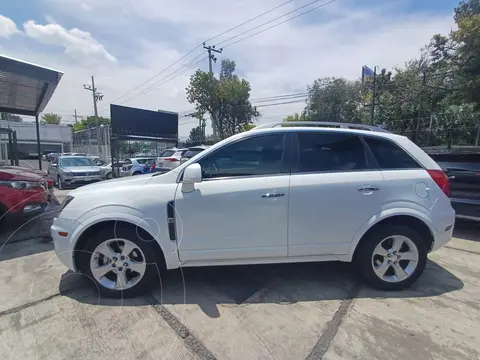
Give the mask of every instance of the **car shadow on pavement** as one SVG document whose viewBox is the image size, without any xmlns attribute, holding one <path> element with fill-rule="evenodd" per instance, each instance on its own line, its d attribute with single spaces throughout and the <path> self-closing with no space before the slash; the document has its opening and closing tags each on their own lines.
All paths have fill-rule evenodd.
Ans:
<svg viewBox="0 0 480 360">
<path fill-rule="evenodd" d="M 459 238 L 466 240 L 478 242 L 480 241 L 480 222 L 460 219 L 456 219 L 456 222 L 453 234 L 454 237 Z"/>
<path fill-rule="evenodd" d="M 423 275 L 412 287 L 401 291 L 380 291 L 369 288 L 356 277 L 349 263 L 311 263 L 289 264 L 187 268 L 165 272 L 161 276 L 161 285 L 152 285 L 152 296 L 146 296 L 133 299 L 116 299 L 102 298 L 91 280 L 87 279 L 82 275 L 69 272 L 63 274 L 60 284 L 60 293 L 82 303 L 104 306 L 127 306 L 152 305 L 152 298 L 155 303 L 166 305 L 196 304 L 211 318 L 220 317 L 219 306 L 227 307 L 258 303 L 288 304 L 309 301 L 342 300 L 352 298 L 403 298 L 432 297 L 464 288 L 463 282 L 453 274 L 430 259 Z"/>
</svg>

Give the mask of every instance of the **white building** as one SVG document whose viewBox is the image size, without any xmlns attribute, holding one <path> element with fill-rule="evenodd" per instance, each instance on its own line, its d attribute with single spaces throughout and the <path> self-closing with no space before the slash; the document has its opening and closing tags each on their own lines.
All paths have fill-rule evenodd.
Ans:
<svg viewBox="0 0 480 360">
<path fill-rule="evenodd" d="M 22 159 L 37 157 L 36 130 L 36 126 L 35 122 L 18 122 L 4 121 L 0 120 L 0 128 L 10 128 L 16 131 L 17 135 L 17 152 L 20 159 Z M 52 150 L 58 152 L 64 152 L 69 151 L 72 143 L 72 128 L 66 125 L 52 125 L 48 124 L 44 125 L 39 124 L 40 135 L 41 151 Z M 6 147 L 8 140 L 4 135 L 0 135 L 4 138 L 0 138 L 2 158 L 4 158 Z"/>
</svg>

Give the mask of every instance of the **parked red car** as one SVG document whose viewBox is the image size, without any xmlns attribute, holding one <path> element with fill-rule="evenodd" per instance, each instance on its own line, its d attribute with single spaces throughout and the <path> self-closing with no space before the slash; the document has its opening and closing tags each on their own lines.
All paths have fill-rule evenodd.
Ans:
<svg viewBox="0 0 480 360">
<path fill-rule="evenodd" d="M 6 169 L 21 170 L 24 172 L 30 172 L 41 176 L 46 180 L 48 184 L 49 194 L 49 198 L 53 198 L 54 183 L 55 183 L 53 179 L 51 178 L 50 177 L 46 171 L 25 167 L 15 166 L 6 165 L 0 167 L 0 172 L 2 169 Z"/>
<path fill-rule="evenodd" d="M 18 167 L 2 167 L 0 170 L 0 215 L 3 219 L 5 214 L 9 217 L 12 216 L 19 217 L 36 215 L 46 210 L 49 197 L 48 182 L 46 178 L 41 174 Z"/>
</svg>

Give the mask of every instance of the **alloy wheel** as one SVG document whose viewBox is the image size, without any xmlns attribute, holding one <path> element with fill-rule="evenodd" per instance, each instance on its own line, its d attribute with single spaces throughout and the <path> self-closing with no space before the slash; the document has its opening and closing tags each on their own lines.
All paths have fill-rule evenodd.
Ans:
<svg viewBox="0 0 480 360">
<path fill-rule="evenodd" d="M 415 271 L 419 262 L 419 252 L 414 242 L 406 236 L 400 235 L 394 235 L 383 239 L 375 248 L 372 255 L 372 266 L 375 273 L 381 280 L 391 283 L 395 283 L 403 281 L 411 276 Z"/>
<path fill-rule="evenodd" d="M 106 288 L 113 290 L 125 290 L 134 287 L 144 276 L 147 266 L 144 254 L 140 248 L 132 241 L 125 239 L 109 239 L 101 243 L 94 251 L 91 257 L 90 264 L 90 269 L 93 276 L 97 282 Z"/>
</svg>

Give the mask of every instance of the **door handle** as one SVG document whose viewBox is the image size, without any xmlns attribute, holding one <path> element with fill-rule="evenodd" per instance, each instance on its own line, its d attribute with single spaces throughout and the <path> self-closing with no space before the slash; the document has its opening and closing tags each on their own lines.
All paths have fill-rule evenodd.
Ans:
<svg viewBox="0 0 480 360">
<path fill-rule="evenodd" d="M 266 193 L 261 195 L 262 198 L 272 198 L 285 196 L 285 193 Z"/>
<path fill-rule="evenodd" d="M 367 186 L 363 186 L 357 189 L 360 192 L 371 192 L 380 190 L 379 188 L 374 186 L 369 185 Z"/>
</svg>

